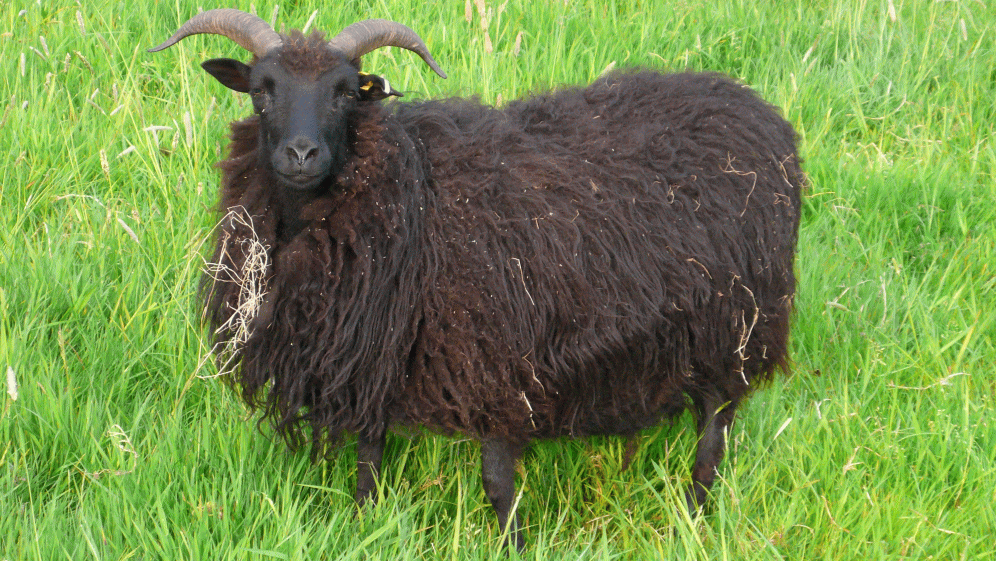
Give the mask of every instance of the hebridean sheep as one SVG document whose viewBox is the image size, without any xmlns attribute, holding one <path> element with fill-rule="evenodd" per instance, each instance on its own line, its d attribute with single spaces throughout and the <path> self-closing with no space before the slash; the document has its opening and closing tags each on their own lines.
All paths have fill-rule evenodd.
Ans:
<svg viewBox="0 0 996 561">
<path fill-rule="evenodd" d="M 358 435 L 357 502 L 371 499 L 387 433 L 391 426 L 418 425 L 481 440 L 483 488 L 516 547 L 523 543 L 512 508 L 515 463 L 530 440 L 563 436 L 629 435 L 691 410 L 698 421 L 699 442 L 686 503 L 691 510 L 703 504 L 724 451 L 726 432 L 743 397 L 788 364 L 789 323 L 795 285 L 793 270 L 803 179 L 792 127 L 750 89 L 713 73 L 660 74 L 649 70 L 616 71 L 583 88 L 567 88 L 493 108 L 467 98 L 384 104 L 379 100 L 394 93 L 381 77 L 360 72 L 360 56 L 387 44 L 411 50 L 445 78 L 418 35 L 400 24 L 378 20 L 360 21 L 327 42 L 320 33 L 279 35 L 256 16 L 232 10 L 210 10 L 187 21 L 158 51 L 196 32 L 226 35 L 256 55 L 250 65 L 226 58 L 206 61 L 203 67 L 227 87 L 251 95 L 256 115 L 232 124 L 230 156 L 222 162 L 221 222 L 213 261 L 218 269 L 206 279 L 204 308 L 218 344 L 229 346 L 232 382 L 250 406 L 261 410 L 293 448 L 308 443 L 323 454 L 350 432 Z M 244 279 L 250 261 L 259 262 L 257 308 L 247 312 Z"/>
</svg>

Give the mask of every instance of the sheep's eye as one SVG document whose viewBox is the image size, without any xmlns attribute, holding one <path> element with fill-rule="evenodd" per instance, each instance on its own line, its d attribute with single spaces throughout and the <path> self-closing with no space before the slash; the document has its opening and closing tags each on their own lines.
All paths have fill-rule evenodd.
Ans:
<svg viewBox="0 0 996 561">
<path fill-rule="evenodd" d="M 262 94 L 264 90 L 260 87 L 254 87 L 249 90 L 249 94 L 252 96 L 257 96 Z"/>
</svg>

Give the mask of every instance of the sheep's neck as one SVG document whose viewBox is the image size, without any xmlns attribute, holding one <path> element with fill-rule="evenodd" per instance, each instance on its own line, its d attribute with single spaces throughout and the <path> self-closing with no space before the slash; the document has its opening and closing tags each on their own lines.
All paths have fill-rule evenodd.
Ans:
<svg viewBox="0 0 996 561">
<path fill-rule="evenodd" d="M 318 195 L 317 191 L 294 191 L 287 189 L 280 189 L 281 218 L 277 233 L 278 239 L 284 242 L 295 237 L 309 224 L 310 220 L 301 217 L 301 209 L 315 199 Z"/>
</svg>

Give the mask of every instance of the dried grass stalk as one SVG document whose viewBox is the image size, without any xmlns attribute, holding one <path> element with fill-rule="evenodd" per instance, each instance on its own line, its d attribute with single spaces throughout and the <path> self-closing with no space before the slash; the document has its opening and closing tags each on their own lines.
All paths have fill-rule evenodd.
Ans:
<svg viewBox="0 0 996 561">
<path fill-rule="evenodd" d="M 229 373 L 239 352 L 252 335 L 251 327 L 267 293 L 267 273 L 270 267 L 269 246 L 263 244 L 257 235 L 251 217 L 242 207 L 233 207 L 218 224 L 227 226 L 221 234 L 221 263 L 205 262 L 204 272 L 212 278 L 214 283 L 234 283 L 239 287 L 238 301 L 227 321 L 217 328 L 218 341 L 209 352 L 218 358 L 219 368 L 217 376 Z M 240 269 L 235 269 L 225 264 L 240 261 L 231 258 L 228 249 L 235 246 L 244 258 Z M 249 236 L 236 236 L 231 232 L 249 232 Z"/>
</svg>

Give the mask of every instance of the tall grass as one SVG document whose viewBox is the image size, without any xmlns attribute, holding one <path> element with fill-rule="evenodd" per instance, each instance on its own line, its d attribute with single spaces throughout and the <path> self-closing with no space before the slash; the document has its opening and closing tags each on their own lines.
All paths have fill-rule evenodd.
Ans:
<svg viewBox="0 0 996 561">
<path fill-rule="evenodd" d="M 797 259 L 800 283 L 793 335 L 794 373 L 755 395 L 739 416 L 709 516 L 691 521 L 678 509 L 696 440 L 689 418 L 643 435 L 633 463 L 623 471 L 624 444 L 614 439 L 538 443 L 527 455 L 518 477 L 530 559 L 930 559 L 976 559 L 996 557 L 996 431 L 995 427 L 996 161 L 992 136 L 996 94 L 995 7 L 976 1 L 678 2 L 569 0 L 448 2 L 374 1 L 342 5 L 305 0 L 283 4 L 258 2 L 256 12 L 286 28 L 301 27 L 317 11 L 312 27 L 333 32 L 357 19 L 387 16 L 419 30 L 451 79 L 439 81 L 410 53 L 380 50 L 363 61 L 414 97 L 474 94 L 491 103 L 591 79 L 612 65 L 719 71 L 736 77 L 779 105 L 798 130 L 810 180 Z M 213 82 L 196 64 L 209 57 L 246 55 L 224 38 L 193 38 L 162 55 L 145 53 L 197 10 L 197 3 L 51 2 L 24 0 L 0 8 L 0 357 L 0 492 L 0 559 L 500 559 L 500 534 L 479 484 L 478 447 L 473 442 L 418 433 L 390 438 L 379 504 L 353 517 L 355 448 L 345 447 L 339 461 L 314 465 L 273 441 L 206 366 L 193 295 L 213 220 L 218 161 L 223 155 L 228 122 L 249 113 L 247 102 Z"/>
</svg>

